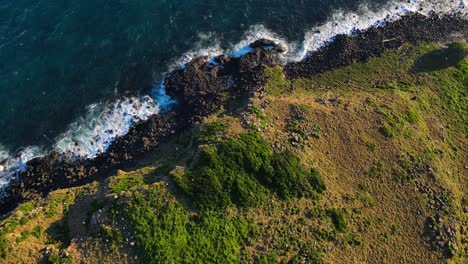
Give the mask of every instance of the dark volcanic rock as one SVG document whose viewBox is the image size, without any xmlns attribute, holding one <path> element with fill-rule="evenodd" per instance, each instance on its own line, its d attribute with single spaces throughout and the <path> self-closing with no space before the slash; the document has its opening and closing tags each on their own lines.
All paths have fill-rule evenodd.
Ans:
<svg viewBox="0 0 468 264">
<path fill-rule="evenodd" d="M 287 64 L 284 70 L 286 77 L 290 79 L 302 77 L 310 77 L 317 74 L 334 69 L 352 64 L 355 61 L 361 62 L 376 56 L 381 56 L 386 49 L 391 49 L 400 47 L 406 42 L 415 43 L 419 41 L 444 41 L 452 39 L 468 39 L 468 21 L 459 18 L 455 16 L 435 16 L 428 17 L 417 14 L 413 14 L 404 17 L 396 21 L 388 23 L 385 27 L 373 27 L 367 30 L 361 31 L 357 31 L 352 36 L 344 35 L 339 35 L 335 37 L 333 41 L 319 50 L 313 53 L 301 62 L 291 63 Z"/>
<path fill-rule="evenodd" d="M 210 63 L 207 57 L 196 58 L 189 63 L 186 67 L 171 74 L 165 79 L 165 84 L 167 92 L 179 100 L 178 110 L 185 116 L 191 115 L 190 121 L 196 121 L 218 109 L 221 105 L 222 100 L 225 92 L 240 94 L 250 94 L 261 89 L 265 82 L 265 78 L 263 74 L 263 65 L 272 66 L 279 63 L 277 56 L 279 52 L 275 49 L 267 49 L 258 43 L 258 48 L 238 58 L 234 58 L 223 55 L 214 58 L 215 64 Z"/>
<path fill-rule="evenodd" d="M 155 115 L 146 121 L 139 123 L 132 127 L 127 135 L 121 137 L 114 142 L 105 153 L 101 153 L 95 158 L 91 160 L 72 160 L 54 151 L 43 157 L 37 158 L 28 162 L 26 171 L 19 174 L 18 179 L 13 179 L 5 191 L 7 196 L 0 199 L 0 214 L 4 214 L 10 211 L 19 203 L 23 201 L 45 196 L 50 192 L 57 189 L 83 185 L 109 176 L 115 173 L 117 169 L 123 169 L 134 165 L 135 158 L 140 158 L 147 151 L 155 148 L 161 140 L 174 133 L 179 127 L 178 117 L 176 112 L 170 112 L 166 114 Z"/>
<path fill-rule="evenodd" d="M 165 85 L 169 94 L 177 98 L 180 105 L 178 109 L 188 115 L 193 115 L 193 118 L 206 115 L 219 107 L 222 99 L 222 92 L 228 88 L 228 80 L 229 76 L 224 74 L 219 73 L 222 64 L 214 66 L 208 61 L 206 57 L 201 57 L 193 60 L 184 68 L 173 73 L 165 79 Z M 228 64 L 231 61 L 227 59 L 226 60 Z"/>
<path fill-rule="evenodd" d="M 276 52 L 281 53 L 285 52 L 286 50 L 286 48 L 281 45 L 276 43 L 272 40 L 262 38 L 250 44 L 250 47 L 254 49 L 261 48 L 270 48 L 275 50 Z"/>
</svg>

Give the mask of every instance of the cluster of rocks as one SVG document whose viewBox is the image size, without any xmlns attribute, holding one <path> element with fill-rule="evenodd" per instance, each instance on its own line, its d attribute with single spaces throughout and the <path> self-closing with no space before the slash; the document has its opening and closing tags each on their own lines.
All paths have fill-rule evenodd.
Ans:
<svg viewBox="0 0 468 264">
<path fill-rule="evenodd" d="M 337 106 L 337 105 L 341 104 L 341 100 L 337 97 L 333 97 L 329 99 L 327 99 L 323 97 L 320 97 L 315 100 L 315 101 L 320 104 L 325 105 Z"/>
<path fill-rule="evenodd" d="M 432 212 L 432 216 L 426 218 L 425 230 L 425 234 L 429 241 L 432 247 L 440 249 L 444 253 L 446 257 L 452 257 L 456 255 L 459 250 L 457 246 L 457 234 L 458 232 L 456 222 L 458 222 L 455 215 L 447 213 L 450 206 L 450 194 L 443 186 L 438 188 L 438 190 L 434 190 L 429 184 L 416 181 L 416 187 L 419 192 L 427 196 L 429 212 Z M 424 213 L 422 209 L 418 209 L 418 214 L 422 215 Z"/>
<path fill-rule="evenodd" d="M 446 187 L 441 186 L 439 190 L 433 190 L 433 189 L 429 184 L 416 181 L 416 187 L 420 193 L 421 193 L 427 196 L 428 200 L 428 205 L 429 209 L 437 211 L 445 211 L 449 206 L 449 202 L 451 194 L 444 188 Z"/>
<path fill-rule="evenodd" d="M 267 124 L 266 123 L 266 110 L 269 105 L 269 101 L 263 100 L 263 96 L 258 93 L 255 93 L 256 98 L 258 98 L 263 101 L 258 105 L 251 102 L 248 103 L 246 109 L 239 116 L 241 123 L 244 128 L 256 128 L 259 132 L 263 130 Z"/>
<path fill-rule="evenodd" d="M 457 243 L 456 238 L 457 231 L 455 225 L 451 224 L 445 223 L 444 219 L 441 214 L 437 213 L 435 215 L 426 219 L 426 234 L 430 239 L 432 246 L 438 248 L 448 257 L 452 257 L 456 255 L 458 251 Z"/>
<path fill-rule="evenodd" d="M 286 121 L 286 129 L 291 145 L 296 147 L 304 144 L 304 142 L 310 138 L 320 138 L 320 127 L 312 122 L 309 117 L 306 108 L 298 105 L 291 105 L 288 117 Z"/>
</svg>

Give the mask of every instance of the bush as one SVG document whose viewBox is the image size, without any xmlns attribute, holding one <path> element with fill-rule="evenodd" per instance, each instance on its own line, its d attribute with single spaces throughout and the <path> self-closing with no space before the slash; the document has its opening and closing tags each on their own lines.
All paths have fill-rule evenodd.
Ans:
<svg viewBox="0 0 468 264">
<path fill-rule="evenodd" d="M 118 210 L 134 231 L 137 241 L 136 245 L 142 263 L 180 263 L 184 262 L 191 263 L 239 263 L 241 248 L 248 239 L 253 237 L 255 230 L 250 222 L 236 217 L 232 218 L 224 216 L 221 212 L 205 211 L 190 219 L 189 212 L 162 186 L 156 186 L 144 193 L 136 193 Z"/>
<path fill-rule="evenodd" d="M 7 257 L 8 251 L 8 245 L 6 241 L 4 236 L 2 235 L 0 235 L 0 258 L 4 258 L 3 259 Z"/>
<path fill-rule="evenodd" d="M 313 197 L 319 193 L 323 192 L 325 188 L 323 181 L 319 176 L 316 170 L 309 171 L 301 165 L 300 160 L 292 151 L 284 151 L 274 155 L 271 162 L 272 170 L 260 176 L 264 183 L 275 191 L 282 199 L 287 199 L 295 197 Z"/>
<path fill-rule="evenodd" d="M 138 175 L 130 175 L 124 174 L 126 175 L 119 176 L 118 178 L 112 179 L 111 184 L 110 182 L 109 186 L 114 193 L 119 193 L 123 191 L 133 191 L 137 189 L 141 186 L 145 184 L 143 178 Z"/>
<path fill-rule="evenodd" d="M 39 238 L 41 237 L 42 230 L 42 226 L 37 225 L 39 226 L 34 227 L 32 231 L 33 232 L 31 232 L 34 237 Z"/>
<path fill-rule="evenodd" d="M 328 210 L 328 213 L 333 223 L 333 224 L 338 231 L 342 232 L 346 229 L 347 225 L 347 220 L 343 211 L 344 210 L 333 209 L 332 210 Z"/>
<path fill-rule="evenodd" d="M 216 121 L 205 125 L 205 127 L 200 130 L 197 138 L 199 143 L 202 144 L 209 143 L 215 141 L 217 141 L 222 134 L 227 131 L 228 126 L 225 124 L 221 122 Z"/>
<path fill-rule="evenodd" d="M 298 157 L 290 151 L 274 153 L 267 142 L 261 138 L 257 132 L 248 132 L 237 138 L 229 138 L 201 148 L 200 153 L 191 170 L 184 173 L 172 174 L 172 178 L 183 192 L 190 197 L 198 207 L 205 209 L 224 208 L 233 204 L 245 207 L 254 206 L 261 204 L 270 190 L 275 192 L 282 198 L 286 199 L 294 197 L 314 197 L 325 190 L 323 181 L 315 170 L 310 171 L 302 166 Z"/>
</svg>

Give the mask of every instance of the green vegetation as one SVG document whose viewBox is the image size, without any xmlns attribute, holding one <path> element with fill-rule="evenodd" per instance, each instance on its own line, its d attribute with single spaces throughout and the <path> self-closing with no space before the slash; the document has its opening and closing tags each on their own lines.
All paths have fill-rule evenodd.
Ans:
<svg viewBox="0 0 468 264">
<path fill-rule="evenodd" d="M 264 73 L 268 80 L 268 82 L 265 87 L 267 91 L 271 94 L 275 95 L 290 91 L 291 87 L 291 85 L 290 81 L 289 81 L 284 78 L 283 71 L 282 67 L 278 66 L 276 66 L 272 68 L 266 68 Z"/>
<path fill-rule="evenodd" d="M 34 205 L 30 202 L 28 203 L 27 203 L 19 207 L 18 210 L 22 212 L 24 214 L 31 212 L 34 208 Z"/>
<path fill-rule="evenodd" d="M 255 230 L 247 220 L 236 217 L 227 216 L 219 212 L 205 211 L 192 220 L 187 210 L 183 208 L 167 190 L 162 185 L 157 185 L 142 193 L 134 193 L 119 210 L 134 230 L 137 240 L 136 246 L 138 247 L 141 258 L 144 263 L 160 263 L 164 262 L 187 263 L 199 263 L 203 262 L 216 263 L 228 263 L 239 262 L 241 257 L 241 248 L 246 242 L 254 238 Z"/>
<path fill-rule="evenodd" d="M 259 134 L 255 132 L 242 133 L 239 138 L 231 138 L 214 142 L 201 148 L 198 158 L 191 169 L 184 174 L 173 175 L 173 179 L 184 193 L 189 196 L 198 207 L 205 209 L 224 208 L 231 205 L 236 205 L 244 207 L 249 207 L 262 204 L 270 190 L 276 192 L 281 198 L 286 199 L 296 197 L 316 197 L 326 189 L 316 170 L 309 171 L 302 166 L 298 157 L 291 152 L 273 152 L 267 142 L 261 138 Z"/>
<path fill-rule="evenodd" d="M 268 120 L 267 116 L 263 113 L 257 105 L 252 105 L 251 110 L 253 112 L 260 122 L 260 123 L 262 126 L 266 126 L 268 124 Z"/>
<path fill-rule="evenodd" d="M 8 245 L 6 240 L 4 236 L 2 235 L 0 235 L 0 258 L 4 259 L 4 257 L 5 259 L 8 253 Z"/>
<path fill-rule="evenodd" d="M 219 122 L 214 122 L 207 124 L 199 131 L 198 136 L 198 143 L 203 144 L 219 140 L 224 132 L 226 132 L 226 131 L 228 127 L 225 123 Z"/>
<path fill-rule="evenodd" d="M 49 255 L 48 259 L 47 259 L 49 263 L 54 264 L 73 264 L 73 257 L 70 253 L 68 256 L 60 256 L 57 254 L 53 253 Z"/>
<path fill-rule="evenodd" d="M 57 213 L 57 205 L 55 203 L 51 203 L 53 204 L 49 205 L 48 209 L 46 210 L 45 215 L 48 218 L 50 218 L 56 215 Z"/>
<path fill-rule="evenodd" d="M 116 179 L 111 182 L 109 186 L 114 193 L 119 193 L 123 191 L 133 191 L 144 184 L 144 182 L 143 178 L 138 175 L 132 175 L 125 174 L 121 175 Z"/>
<path fill-rule="evenodd" d="M 39 238 L 41 237 L 42 231 L 42 226 L 36 225 L 38 226 L 34 227 L 31 233 L 34 237 Z"/>
<path fill-rule="evenodd" d="M 411 110 L 407 110 L 405 114 L 406 114 L 406 120 L 410 123 L 414 124 L 418 122 L 419 120 L 419 115 L 416 111 L 409 109 Z"/>
<path fill-rule="evenodd" d="M 26 230 L 20 232 L 20 236 L 16 238 L 16 243 L 19 243 L 27 239 L 30 235 L 31 234 L 30 231 Z"/>
<path fill-rule="evenodd" d="M 327 211 L 336 229 L 341 232 L 345 231 L 346 228 L 348 224 L 347 218 L 346 218 L 343 210 L 333 209 Z"/>
</svg>

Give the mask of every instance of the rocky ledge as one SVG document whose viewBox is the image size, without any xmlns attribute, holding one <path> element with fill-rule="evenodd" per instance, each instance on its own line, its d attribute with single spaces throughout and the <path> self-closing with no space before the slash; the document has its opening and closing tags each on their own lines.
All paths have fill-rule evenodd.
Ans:
<svg viewBox="0 0 468 264">
<path fill-rule="evenodd" d="M 81 185 L 113 175 L 119 169 L 131 168 L 140 157 L 154 149 L 163 141 L 180 132 L 190 128 L 196 122 L 220 108 L 226 95 L 235 97 L 251 95 L 262 90 L 266 79 L 263 73 L 264 66 L 272 66 L 278 64 L 278 53 L 284 52 L 284 48 L 270 40 L 262 39 L 251 44 L 252 51 L 240 57 L 219 56 L 210 62 L 207 57 L 196 58 L 184 68 L 173 72 L 165 79 L 166 92 L 179 102 L 170 112 L 153 116 L 145 121 L 134 124 L 129 133 L 115 141 L 107 151 L 90 160 L 73 160 L 55 152 L 28 162 L 26 171 L 20 173 L 4 191 L 6 195 L 0 198 L 0 214 L 6 214 L 16 207 L 19 203 L 32 199 L 45 196 L 53 190 Z M 436 16 L 426 17 L 414 14 L 388 24 L 384 27 L 374 27 L 365 31 L 357 31 L 351 36 L 339 35 L 332 41 L 300 62 L 286 64 L 283 71 L 288 78 L 309 77 L 319 73 L 348 65 L 356 61 L 364 61 L 371 57 L 380 55 L 387 49 L 398 48 L 406 42 L 429 41 L 443 41 L 468 38 L 468 22 L 456 16 Z"/>
</svg>

